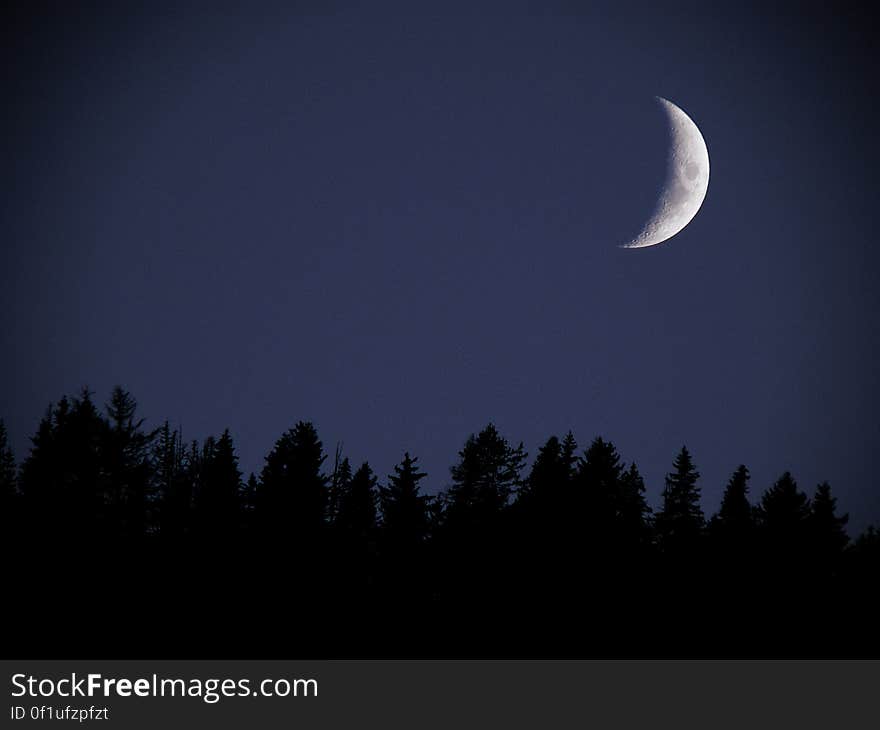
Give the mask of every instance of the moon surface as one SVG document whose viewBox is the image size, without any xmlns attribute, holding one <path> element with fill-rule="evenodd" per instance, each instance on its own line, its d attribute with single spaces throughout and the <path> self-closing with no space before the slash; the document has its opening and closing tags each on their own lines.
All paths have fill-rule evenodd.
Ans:
<svg viewBox="0 0 880 730">
<path fill-rule="evenodd" d="M 695 123 L 682 109 L 664 98 L 656 97 L 666 114 L 669 123 L 671 139 L 666 178 L 654 212 L 639 234 L 622 248 L 641 248 L 655 245 L 667 240 L 681 231 L 696 215 L 706 196 L 709 179 L 709 160 L 708 151 L 703 137 Z"/>
</svg>

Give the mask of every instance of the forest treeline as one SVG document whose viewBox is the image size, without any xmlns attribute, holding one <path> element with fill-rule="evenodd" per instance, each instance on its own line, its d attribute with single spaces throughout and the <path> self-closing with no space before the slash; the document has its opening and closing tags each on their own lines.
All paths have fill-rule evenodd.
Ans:
<svg viewBox="0 0 880 730">
<path fill-rule="evenodd" d="M 0 421 L 0 498 L 11 651 L 52 655 L 261 656 L 580 656 L 875 655 L 878 650 L 876 603 L 880 537 L 872 527 L 851 541 L 828 482 L 807 495 L 788 471 L 753 497 L 746 465 L 730 474 L 718 512 L 708 517 L 701 507 L 700 474 L 686 446 L 673 459 L 655 512 L 648 505 L 644 480 L 635 463 L 624 463 L 613 444 L 599 437 L 581 446 L 572 433 L 548 438 L 529 465 L 523 445 L 511 443 L 491 424 L 466 439 L 450 470 L 447 489 L 427 496 L 417 455 L 404 453 L 389 475 L 377 475 L 369 463 L 352 464 L 339 447 L 328 455 L 313 424 L 300 421 L 276 440 L 259 473 L 243 477 L 230 431 L 189 443 L 168 422 L 147 430 L 131 394 L 117 387 L 102 410 L 86 390 L 49 407 L 21 464 L 16 463 Z"/>
</svg>

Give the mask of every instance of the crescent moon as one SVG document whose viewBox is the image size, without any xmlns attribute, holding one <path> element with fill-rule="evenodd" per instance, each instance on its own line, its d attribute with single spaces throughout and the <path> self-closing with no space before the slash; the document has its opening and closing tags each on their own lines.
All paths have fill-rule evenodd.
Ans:
<svg viewBox="0 0 880 730">
<path fill-rule="evenodd" d="M 656 97 L 666 114 L 671 138 L 666 178 L 654 212 L 639 234 L 622 248 L 641 248 L 655 245 L 667 240 L 681 231 L 697 214 L 706 196 L 709 179 L 709 159 L 707 147 L 703 137 L 693 120 L 680 108 L 664 98 Z"/>
</svg>

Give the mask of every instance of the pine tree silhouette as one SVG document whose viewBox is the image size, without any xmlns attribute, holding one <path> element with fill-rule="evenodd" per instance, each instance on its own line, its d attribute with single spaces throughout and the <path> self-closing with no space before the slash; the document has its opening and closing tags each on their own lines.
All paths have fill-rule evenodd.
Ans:
<svg viewBox="0 0 880 730">
<path fill-rule="evenodd" d="M 340 507 L 351 487 L 352 471 L 349 459 L 342 455 L 341 446 L 337 446 L 333 470 L 330 479 L 328 499 L 328 518 L 331 523 L 336 525 Z"/>
<path fill-rule="evenodd" d="M 836 572 L 845 549 L 850 541 L 845 528 L 849 518 L 847 514 L 838 516 L 836 512 L 836 499 L 832 495 L 829 483 L 824 481 L 817 488 L 814 496 L 810 503 L 809 527 L 813 558 L 817 563 L 817 568 L 825 578 Z"/>
<path fill-rule="evenodd" d="M 55 407 L 50 406 L 32 440 L 32 450 L 22 465 L 21 490 L 29 516 L 29 530 L 45 539 L 60 542 L 73 537 L 96 536 L 99 532 L 115 532 L 108 510 L 106 468 L 104 463 L 103 446 L 108 426 L 97 411 L 88 390 L 84 389 L 79 398 L 62 398 Z"/>
<path fill-rule="evenodd" d="M 619 481 L 619 491 L 616 508 L 618 533 L 624 542 L 632 546 L 644 546 L 649 542 L 651 533 L 651 509 L 648 505 L 645 496 L 646 489 L 645 484 L 636 464 L 632 463 L 629 468 L 621 473 Z"/>
<path fill-rule="evenodd" d="M 745 465 L 739 465 L 730 478 L 725 488 L 718 513 L 713 516 L 708 526 L 710 564 L 712 568 L 705 581 L 707 585 L 704 595 L 706 600 L 714 601 L 711 609 L 721 615 L 728 611 L 746 615 L 749 609 L 749 585 L 753 578 L 757 554 L 756 546 L 755 511 L 748 499 L 749 472 Z M 746 622 L 739 620 L 729 624 L 728 639 L 733 647 L 748 640 L 745 634 L 748 628 Z"/>
<path fill-rule="evenodd" d="M 301 421 L 281 437 L 267 456 L 261 476 L 261 486 L 257 502 L 258 517 L 267 535 L 279 539 L 289 536 L 306 537 L 322 527 L 325 523 L 328 500 L 327 487 L 327 478 L 321 470 L 326 457 L 320 440 L 313 424 Z"/>
<path fill-rule="evenodd" d="M 624 464 L 613 443 L 597 437 L 578 459 L 574 435 L 547 438 L 524 480 L 525 448 L 511 445 L 492 424 L 467 439 L 452 469 L 449 489 L 433 497 L 421 492 L 426 475 L 407 452 L 381 487 L 367 462 L 354 473 L 338 448 L 330 477 L 323 473 L 325 454 L 313 424 L 301 422 L 278 438 L 259 476 L 242 477 L 230 431 L 185 446 L 180 431 L 166 422 L 154 432 L 145 430 L 132 395 L 117 387 L 103 416 L 87 390 L 48 407 L 17 474 L 5 427 L 0 421 L 0 504 L 8 583 L 16 587 L 16 630 L 7 638 L 12 647 L 114 651 L 229 653 L 310 651 L 340 654 L 574 655 L 750 655 L 834 656 L 880 652 L 875 613 L 880 562 L 880 536 L 870 527 L 851 544 L 829 484 L 820 483 L 811 501 L 787 471 L 751 507 L 746 466 L 740 465 L 727 482 L 719 510 L 704 531 L 698 472 L 684 447 L 666 478 L 661 509 L 653 520 L 643 479 L 635 463 Z M 68 554 L 88 556 L 76 570 L 94 589 L 59 604 L 58 589 L 70 579 Z M 644 624 L 649 609 L 657 631 Z"/>
<path fill-rule="evenodd" d="M 107 484 L 108 508 L 116 529 L 122 534 L 132 538 L 145 534 L 150 518 L 149 513 L 152 501 L 150 451 L 157 432 L 145 433 L 142 429 L 143 419 L 136 419 L 137 403 L 131 394 L 118 386 L 113 389 L 107 408 L 109 428 L 105 430 L 104 460 L 107 468 Z"/>
<path fill-rule="evenodd" d="M 766 579 L 777 587 L 788 586 L 801 583 L 808 564 L 810 502 L 806 494 L 800 491 L 790 472 L 786 471 L 762 496 L 760 504 L 756 511 L 763 556 L 762 567 L 766 574 Z"/>
<path fill-rule="evenodd" d="M 525 481 L 518 495 L 516 505 L 519 511 L 526 512 L 531 521 L 546 523 L 558 516 L 553 514 L 569 496 L 569 483 L 571 479 L 573 458 L 564 453 L 562 444 L 556 436 L 551 436 L 543 446 L 539 449 L 529 475 Z"/>
<path fill-rule="evenodd" d="M 394 467 L 385 484 L 379 487 L 379 498 L 382 520 L 379 538 L 380 563 L 378 577 L 385 606 L 382 632 L 387 636 L 417 634 L 419 617 L 412 607 L 427 600 L 430 590 L 429 586 L 436 581 L 437 576 L 426 570 L 430 557 L 428 540 L 431 528 L 430 499 L 420 493 L 420 482 L 428 476 L 419 469 L 417 459 L 406 452 L 401 462 Z M 401 613 L 401 606 L 410 606 L 409 612 Z"/>
<path fill-rule="evenodd" d="M 194 524 L 194 506 L 195 496 L 201 488 L 204 454 L 207 444 L 200 447 L 198 440 L 192 439 L 183 454 L 182 471 L 180 476 L 179 503 L 183 511 L 184 524 L 186 532 L 192 533 Z"/>
<path fill-rule="evenodd" d="M 194 505 L 196 528 L 209 539 L 216 540 L 225 535 L 232 535 L 241 528 L 242 511 L 241 506 L 242 476 L 238 466 L 238 460 L 229 430 L 225 429 L 219 440 L 208 439 L 203 451 L 201 472 L 198 491 L 195 495 Z"/>
<path fill-rule="evenodd" d="M 158 500 L 157 520 L 159 534 L 166 538 L 175 539 L 182 537 L 189 528 L 192 494 L 185 467 L 186 456 L 181 434 L 178 430 L 172 429 L 167 419 L 158 431 L 151 459 L 153 466 L 153 490 Z"/>
<path fill-rule="evenodd" d="M 521 473 L 526 457 L 523 444 L 513 447 L 498 432 L 494 424 L 490 424 L 477 435 L 469 437 L 459 455 L 460 461 L 451 468 L 452 483 L 446 495 L 447 504 L 446 519 L 457 528 L 466 526 L 471 527 L 489 522 L 496 518 L 507 505 L 511 497 L 521 485 Z"/>
<path fill-rule="evenodd" d="M 743 540 L 753 531 L 754 525 L 753 509 L 748 500 L 748 482 L 750 477 L 748 469 L 743 465 L 739 465 L 732 475 L 725 489 L 719 511 L 711 521 L 711 528 L 714 534 L 725 541 L 734 542 Z"/>
<path fill-rule="evenodd" d="M 567 474 L 569 481 L 574 475 L 576 470 L 578 458 L 577 453 L 578 444 L 572 432 L 568 431 L 562 442 L 561 448 L 562 456 L 562 460 L 567 469 Z"/>
<path fill-rule="evenodd" d="M 798 490 L 797 485 L 790 472 L 786 471 L 762 496 L 758 512 L 758 520 L 765 533 L 780 543 L 790 540 L 797 542 L 803 538 L 810 511 L 810 504 L 806 494 Z"/>
<path fill-rule="evenodd" d="M 613 444 L 597 436 L 579 461 L 574 480 L 580 518 L 591 539 L 606 546 L 609 537 L 615 526 L 620 498 L 622 465 L 617 451 Z"/>
<path fill-rule="evenodd" d="M 337 526 L 355 535 L 365 536 L 377 527 L 377 504 L 378 500 L 377 485 L 377 480 L 369 464 L 365 462 L 355 473 L 351 479 L 349 488 L 344 492 L 341 498 L 336 522 Z"/>
<path fill-rule="evenodd" d="M 386 485 L 379 488 L 383 527 L 392 541 L 402 549 L 411 549 L 427 537 L 430 521 L 426 497 L 420 493 L 419 483 L 428 476 L 418 469 L 418 457 L 412 457 L 406 451 L 403 460 L 395 466 L 392 474 L 388 476 Z"/>
<path fill-rule="evenodd" d="M 700 489 L 697 483 L 699 476 L 687 449 L 684 445 L 673 463 L 673 471 L 666 476 L 662 507 L 656 518 L 657 535 L 662 549 L 669 554 L 681 555 L 688 550 L 696 550 L 696 544 L 704 525 L 704 517 L 700 502 Z"/>
<path fill-rule="evenodd" d="M 458 615 L 475 602 L 482 605 L 482 610 L 498 616 L 511 583 L 510 572 L 515 568 L 507 562 L 510 553 L 511 537 L 505 517 L 510 499 L 522 486 L 521 474 L 526 457 L 522 444 L 513 448 L 491 423 L 478 434 L 470 436 L 459 454 L 459 460 L 451 469 L 452 483 L 445 496 L 442 526 L 438 531 L 436 550 L 442 555 L 438 577 L 447 610 Z M 497 642 L 503 630 L 502 623 L 487 627 L 485 623 L 457 626 L 458 630 L 447 636 L 447 640 L 459 644 L 469 642 L 468 634 L 482 626 L 483 631 L 494 630 Z M 484 636 L 483 641 L 491 640 Z"/>
<path fill-rule="evenodd" d="M 727 579 L 735 579 L 737 584 L 741 583 L 754 558 L 755 544 L 755 511 L 748 499 L 748 483 L 751 475 L 745 465 L 739 465 L 732 475 L 725 489 L 718 513 L 714 515 L 709 524 L 709 531 L 715 553 L 719 561 L 719 571 L 724 572 Z"/>
</svg>

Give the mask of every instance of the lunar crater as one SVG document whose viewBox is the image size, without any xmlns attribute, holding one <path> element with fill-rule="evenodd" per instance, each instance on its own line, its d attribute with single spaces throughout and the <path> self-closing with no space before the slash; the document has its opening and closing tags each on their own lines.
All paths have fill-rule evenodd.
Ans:
<svg viewBox="0 0 880 730">
<path fill-rule="evenodd" d="M 692 220 L 700 208 L 707 192 L 709 176 L 709 159 L 706 144 L 697 126 L 684 111 L 668 100 L 657 97 L 667 116 L 671 136 L 666 178 L 653 214 L 644 225 L 639 235 L 623 247 L 636 248 L 656 245 L 676 235 Z"/>
</svg>

